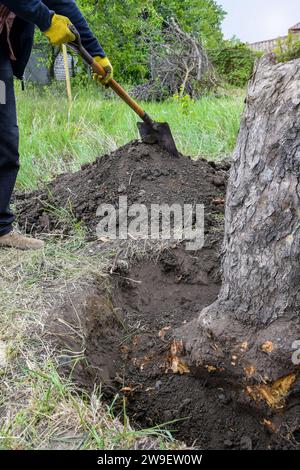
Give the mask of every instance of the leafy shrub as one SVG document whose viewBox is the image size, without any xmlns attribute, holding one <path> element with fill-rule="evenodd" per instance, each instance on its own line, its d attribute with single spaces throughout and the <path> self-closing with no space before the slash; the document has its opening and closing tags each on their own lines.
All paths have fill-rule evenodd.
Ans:
<svg viewBox="0 0 300 470">
<path fill-rule="evenodd" d="M 210 52 L 210 57 L 214 66 L 221 77 L 230 84 L 239 87 L 244 87 L 249 79 L 253 68 L 254 63 L 258 55 L 250 49 L 244 44 L 240 43 L 236 44 L 232 43 L 228 43 L 224 48 Z"/>
<path fill-rule="evenodd" d="M 299 58 L 300 58 L 300 36 L 297 34 L 289 34 L 286 39 L 278 38 L 277 45 L 274 51 L 276 55 L 279 62 L 285 62 Z"/>
<path fill-rule="evenodd" d="M 184 90 L 182 86 L 181 90 L 172 97 L 173 102 L 174 102 L 178 105 L 179 105 L 182 111 L 183 115 L 188 116 L 192 111 L 194 107 L 195 102 L 196 101 L 189 96 L 190 95 L 184 94 Z"/>
</svg>

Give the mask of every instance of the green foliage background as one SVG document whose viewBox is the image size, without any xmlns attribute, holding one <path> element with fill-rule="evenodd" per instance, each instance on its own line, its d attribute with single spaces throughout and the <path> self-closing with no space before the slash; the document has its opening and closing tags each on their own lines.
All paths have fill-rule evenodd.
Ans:
<svg viewBox="0 0 300 470">
<path fill-rule="evenodd" d="M 213 50 L 210 53 L 211 59 L 219 74 L 222 77 L 230 84 L 237 87 L 243 87 L 248 81 L 252 72 L 254 63 L 258 55 L 258 54 L 249 49 L 245 44 L 234 41 L 226 41 L 221 48 Z"/>
<path fill-rule="evenodd" d="M 255 56 L 246 46 L 235 41 L 224 41 L 221 26 L 226 13 L 216 0 L 91 0 L 77 0 L 78 5 L 82 11 L 95 35 L 99 40 L 114 66 L 116 75 L 121 82 L 139 84 L 146 81 L 150 78 L 151 42 L 162 43 L 164 30 L 171 18 L 175 19 L 183 29 L 201 40 L 209 52 L 210 57 L 217 71 L 222 79 L 236 86 L 244 86 L 250 76 Z M 46 41 L 38 31 L 37 42 Z M 82 83 L 86 83 L 84 71 Z M 81 80 L 80 75 L 77 74 L 77 82 Z"/>
<path fill-rule="evenodd" d="M 112 1 L 100 0 L 78 0 L 78 4 L 85 15 L 94 33 L 98 38 L 116 68 L 116 73 L 128 82 L 138 83 L 148 78 L 149 71 L 150 53 L 149 41 L 145 40 L 145 36 L 161 42 L 163 29 L 170 18 L 174 17 L 186 31 L 191 32 L 202 39 L 207 46 L 213 48 L 222 40 L 221 24 L 225 14 L 222 8 L 213 0 L 153 0 L 116 0 Z"/>
<path fill-rule="evenodd" d="M 201 38 L 207 48 L 215 48 L 222 40 L 221 24 L 225 14 L 224 10 L 213 0 L 166 0 L 77 0 L 78 5 L 86 18 L 92 30 L 104 48 L 106 53 L 114 64 L 116 73 L 124 82 L 140 83 L 149 78 L 150 46 L 147 37 L 161 43 L 164 29 L 171 18 L 175 18 L 185 30 Z M 37 42 L 47 44 L 40 32 L 37 31 Z"/>
</svg>

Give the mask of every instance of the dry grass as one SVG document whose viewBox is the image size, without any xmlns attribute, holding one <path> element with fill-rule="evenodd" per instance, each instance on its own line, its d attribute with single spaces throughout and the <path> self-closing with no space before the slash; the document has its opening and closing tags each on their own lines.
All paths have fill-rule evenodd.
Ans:
<svg viewBox="0 0 300 470">
<path fill-rule="evenodd" d="M 81 280 L 103 272 L 117 255 L 113 248 L 102 251 L 91 249 L 85 245 L 81 232 L 65 241 L 49 239 L 44 252 L 22 252 L 14 250 L 0 250 L 0 312 L 1 318 L 0 337 L 1 345 L 0 372 L 1 376 L 0 395 L 0 448 L 5 449 L 128 449 L 173 448 L 177 446 L 168 432 L 160 428 L 144 430 L 132 430 L 124 409 L 122 416 L 115 416 L 113 402 L 110 406 L 102 401 L 101 389 L 95 388 L 91 396 L 79 389 L 69 378 L 60 376 L 59 371 L 59 354 L 43 338 L 44 323 L 48 312 L 63 296 L 67 284 L 76 286 Z"/>
</svg>

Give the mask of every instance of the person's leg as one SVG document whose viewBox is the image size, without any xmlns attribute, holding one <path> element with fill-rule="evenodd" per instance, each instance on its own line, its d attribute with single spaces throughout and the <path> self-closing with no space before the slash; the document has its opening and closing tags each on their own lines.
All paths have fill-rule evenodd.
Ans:
<svg viewBox="0 0 300 470">
<path fill-rule="evenodd" d="M 2 35 L 0 35 L 0 102 L 0 247 L 11 247 L 19 249 L 42 249 L 44 244 L 43 241 L 24 236 L 13 230 L 13 225 L 14 217 L 10 209 L 10 203 L 19 168 L 19 134 L 18 130 L 13 78 L 13 73 L 7 49 Z"/>
<path fill-rule="evenodd" d="M 13 230 L 12 225 L 14 218 L 9 206 L 17 175 L 19 168 L 19 154 L 18 150 L 19 142 L 19 135 L 17 121 L 15 97 L 14 92 L 13 73 L 7 49 L 3 40 L 2 34 L 0 37 L 0 70 L 1 90 L 1 95 L 5 91 L 4 96 L 1 96 L 0 113 L 0 237 L 7 234 Z M 4 97 L 5 99 L 5 104 L 1 104 Z"/>
</svg>

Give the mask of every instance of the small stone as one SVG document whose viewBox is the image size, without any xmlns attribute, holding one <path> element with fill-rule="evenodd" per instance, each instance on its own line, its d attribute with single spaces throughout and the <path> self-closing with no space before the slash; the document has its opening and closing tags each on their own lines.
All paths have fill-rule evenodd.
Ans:
<svg viewBox="0 0 300 470">
<path fill-rule="evenodd" d="M 190 404 L 192 400 L 188 398 L 184 400 L 183 400 L 182 404 L 183 406 L 187 406 L 190 405 Z"/>
<path fill-rule="evenodd" d="M 147 192 L 144 190 L 140 190 L 142 191 L 139 191 L 138 195 L 141 196 L 142 196 Z"/>
<path fill-rule="evenodd" d="M 118 189 L 118 193 L 122 193 L 126 191 L 126 186 L 125 184 L 121 184 Z"/>
<path fill-rule="evenodd" d="M 173 414 L 170 410 L 166 410 L 164 413 L 164 419 L 167 423 L 168 422 L 173 420 Z"/>
<path fill-rule="evenodd" d="M 231 397 L 228 395 L 224 393 L 221 393 L 218 397 L 219 400 L 222 404 L 227 405 L 231 402 Z"/>
<path fill-rule="evenodd" d="M 129 271 L 129 266 L 128 261 L 120 259 L 122 260 L 118 260 L 115 266 L 115 268 L 119 271 L 123 273 L 128 273 Z"/>
<path fill-rule="evenodd" d="M 233 442 L 231 440 L 227 439 L 224 441 L 224 447 L 227 448 L 232 448 L 233 446 Z"/>
<path fill-rule="evenodd" d="M 158 389 L 161 387 L 162 383 L 162 381 L 160 380 L 158 380 L 155 385 L 155 388 Z"/>
<path fill-rule="evenodd" d="M 5 368 L 7 364 L 7 345 L 4 341 L 0 340 L 0 368 Z"/>
<path fill-rule="evenodd" d="M 243 436 L 240 441 L 240 449 L 243 450 L 249 450 L 249 451 L 253 449 L 252 441 L 250 437 L 248 436 Z"/>
<path fill-rule="evenodd" d="M 212 179 L 212 183 L 217 187 L 221 187 L 225 185 L 225 179 L 221 176 L 217 177 L 215 177 Z"/>
<path fill-rule="evenodd" d="M 39 218 L 39 225 L 44 228 L 49 228 L 50 226 L 50 221 L 49 216 L 45 213 L 43 213 Z"/>
</svg>

